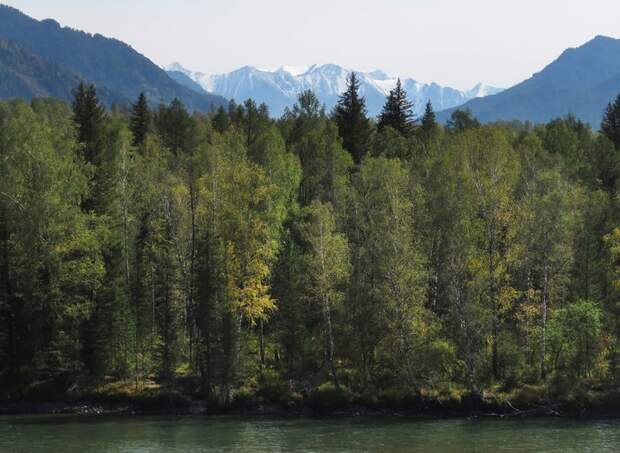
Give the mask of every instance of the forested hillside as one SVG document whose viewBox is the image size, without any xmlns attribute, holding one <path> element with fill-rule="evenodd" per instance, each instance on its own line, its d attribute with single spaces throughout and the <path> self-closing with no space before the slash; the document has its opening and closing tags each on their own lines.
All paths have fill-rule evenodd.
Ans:
<svg viewBox="0 0 620 453">
<path fill-rule="evenodd" d="M 620 90 L 620 40 L 604 36 L 598 36 L 579 47 L 567 49 L 554 61 L 528 79 L 498 94 L 468 101 L 457 109 L 470 110 L 483 122 L 520 120 L 537 123 L 546 122 L 568 114 L 573 114 L 579 119 L 597 129 L 600 124 L 604 107 Z M 443 112 L 439 116 L 441 120 L 448 120 L 452 110 Z"/>
<path fill-rule="evenodd" d="M 51 63 L 40 57 L 25 50 L 10 42 L 0 40 L 0 99 L 19 98 L 30 100 L 35 97 L 46 97 L 51 96 L 62 99 L 71 99 L 73 90 L 78 84 L 80 80 L 77 74 L 55 64 Z M 99 89 L 99 97 L 104 105 L 111 105 L 115 103 L 123 103 L 124 99 L 104 89 Z"/>
<path fill-rule="evenodd" d="M 18 46 L 22 55 L 1 61 L 8 66 L 0 68 L 0 77 L 6 78 L 5 71 L 10 71 L 11 78 L 32 79 L 33 74 L 38 83 L 15 87 L 15 91 L 11 91 L 12 85 L 4 85 L 1 94 L 3 98 L 25 96 L 30 97 L 43 95 L 60 97 L 70 102 L 70 91 L 77 83 L 68 84 L 66 79 L 84 80 L 95 84 L 102 93 L 102 99 L 108 107 L 113 103 L 129 105 L 143 91 L 151 104 L 156 105 L 160 102 L 170 102 L 176 98 L 182 100 L 188 109 L 208 112 L 226 104 L 225 98 L 204 92 L 198 93 L 171 79 L 166 72 L 128 45 L 118 40 L 61 26 L 52 19 L 38 21 L 9 6 L 0 4 L 0 40 L 10 42 L 12 46 Z M 49 89 L 41 93 L 43 87 Z"/>
<path fill-rule="evenodd" d="M 390 93 L 378 122 L 367 119 L 354 75 L 334 112 L 326 114 L 311 91 L 302 94 L 294 108 L 278 120 L 271 120 L 266 108 L 251 101 L 209 114 L 189 113 L 178 100 L 152 111 L 141 96 L 130 115 L 102 109 L 93 86 L 80 85 L 72 106 L 52 99 L 0 102 L 0 398 L 28 398 L 42 388 L 58 390 L 61 398 L 124 381 L 137 391 L 147 388 L 179 389 L 224 405 L 250 401 L 306 401 L 322 397 L 335 401 L 378 403 L 405 401 L 420 394 L 455 400 L 487 390 L 498 392 L 536 391 L 549 400 L 614 390 L 620 382 L 620 213 L 618 202 L 620 167 L 620 98 L 609 108 L 600 134 L 571 117 L 533 127 L 524 124 L 482 125 L 465 112 L 456 112 L 445 128 L 436 124 L 430 104 L 420 124 L 411 121 L 411 107 L 400 84 Z"/>
</svg>

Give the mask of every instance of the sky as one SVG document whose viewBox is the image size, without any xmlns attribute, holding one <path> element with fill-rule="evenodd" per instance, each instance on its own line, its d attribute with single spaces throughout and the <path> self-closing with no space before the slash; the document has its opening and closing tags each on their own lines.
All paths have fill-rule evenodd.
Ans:
<svg viewBox="0 0 620 453">
<path fill-rule="evenodd" d="M 264 68 L 331 63 L 360 71 L 382 70 L 393 76 L 410 77 L 422 82 L 433 82 L 465 90 L 480 82 L 504 88 L 528 78 L 560 55 L 565 48 L 579 46 L 599 34 L 620 38 L 620 0 L 249 0 L 0 0 L 38 19 L 53 18 L 63 25 L 120 39 L 161 66 L 177 61 L 190 69 L 210 74 L 226 72 L 248 65 Z"/>
</svg>

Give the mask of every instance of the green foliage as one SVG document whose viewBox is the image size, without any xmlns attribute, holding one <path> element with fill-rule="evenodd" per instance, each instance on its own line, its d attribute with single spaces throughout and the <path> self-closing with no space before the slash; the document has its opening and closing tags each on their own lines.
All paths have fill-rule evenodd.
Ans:
<svg viewBox="0 0 620 453">
<path fill-rule="evenodd" d="M 325 357 L 336 388 L 340 388 L 335 362 L 335 336 L 332 322 L 333 312 L 344 300 L 343 288 L 349 275 L 349 248 L 346 237 L 336 231 L 336 222 L 331 205 L 315 201 L 307 208 L 307 221 L 302 227 L 302 235 L 308 250 L 304 257 L 308 281 L 305 290 L 308 301 L 319 306 L 322 314 L 324 335 Z"/>
<path fill-rule="evenodd" d="M 188 392 L 225 406 L 247 407 L 265 403 L 297 404 L 305 401 L 327 409 L 357 401 L 369 404 L 417 404 L 432 399 L 454 408 L 483 391 L 528 407 L 556 397 L 570 404 L 597 403 L 597 388 L 613 388 L 620 375 L 620 219 L 618 212 L 619 157 L 610 140 L 571 117 L 534 127 L 516 124 L 480 125 L 467 115 L 455 118 L 446 132 L 436 125 L 429 105 L 421 128 L 412 134 L 395 125 L 367 123 L 353 76 L 333 118 L 326 116 L 312 92 L 302 93 L 296 106 L 277 121 L 251 100 L 207 116 L 189 112 L 179 100 L 159 107 L 152 120 L 144 97 L 138 100 L 132 113 L 103 110 L 94 87 L 83 84 L 76 91 L 73 107 L 51 99 L 0 103 L 0 380 L 8 395 L 79 397 L 81 389 L 98 389 L 111 399 L 112 382 L 131 382 L 135 393 L 151 399 Z M 362 148 L 361 127 L 370 130 Z"/>
<path fill-rule="evenodd" d="M 192 110 L 211 111 L 221 105 L 225 105 L 225 99 L 205 92 L 199 93 L 173 81 L 163 69 L 123 42 L 97 34 L 86 33 L 69 27 L 62 27 L 53 20 L 38 21 L 3 3 L 0 7 L 0 40 L 11 42 L 23 49 L 11 53 L 11 75 L 10 80 L 19 84 L 10 97 L 23 96 L 27 99 L 37 96 L 56 96 L 67 101 L 71 100 L 71 90 L 81 79 L 95 84 L 103 96 L 106 106 L 116 103 L 129 105 L 144 91 L 151 103 L 170 102 L 177 97 Z M 0 60 L 3 55 L 0 46 Z"/>
<path fill-rule="evenodd" d="M 550 321 L 549 332 L 551 348 L 549 356 L 553 369 L 560 373 L 568 374 L 570 377 L 579 378 L 590 376 L 598 360 L 601 349 L 601 340 L 600 336 L 603 325 L 603 312 L 597 303 L 585 300 L 580 300 L 557 310 Z"/>
<path fill-rule="evenodd" d="M 216 114 L 212 117 L 213 127 L 221 134 L 225 133 L 230 125 L 230 119 L 226 111 L 223 106 L 218 108 Z"/>
<path fill-rule="evenodd" d="M 385 157 L 392 158 L 407 159 L 411 157 L 412 153 L 410 140 L 406 137 L 405 137 L 390 126 L 386 126 L 373 135 L 371 143 L 371 155 L 374 157 L 384 156 Z"/>
<path fill-rule="evenodd" d="M 293 112 L 286 117 L 286 122 L 292 124 L 292 129 L 289 139 L 288 145 L 298 157 L 302 167 L 302 176 L 300 184 L 299 199 L 301 205 L 305 206 L 316 200 L 337 204 L 347 182 L 348 173 L 352 165 L 352 156 L 342 148 L 337 126 L 318 110 L 318 101 L 311 92 L 300 94 L 299 103 L 294 106 Z"/>
<path fill-rule="evenodd" d="M 352 402 L 353 396 L 348 388 L 337 387 L 331 382 L 327 382 L 318 386 L 316 390 L 312 393 L 311 401 L 316 407 L 328 409 L 331 408 L 338 408 L 345 407 Z"/>
<path fill-rule="evenodd" d="M 174 154 L 178 154 L 190 151 L 188 150 L 192 125 L 191 118 L 184 105 L 176 98 L 169 106 L 161 105 L 155 116 L 155 124 L 164 145 L 170 149 Z"/>
<path fill-rule="evenodd" d="M 80 202 L 87 190 L 87 179 L 84 174 L 84 168 L 77 155 L 77 149 L 67 109 L 64 116 L 55 119 L 59 129 L 52 129 L 50 120 L 44 115 L 38 115 L 23 101 L 0 104 L 1 156 L 0 163 L 0 257 L 1 280 L 0 303 L 2 318 L 2 355 L 8 377 L 8 388 L 35 372 L 59 373 L 68 370 L 76 373 L 82 366 L 80 350 L 83 345 L 81 334 L 82 323 L 89 318 L 93 308 L 91 294 L 99 290 L 103 284 L 104 266 L 97 233 L 91 228 L 92 216 L 80 212 Z"/>
<path fill-rule="evenodd" d="M 89 163 L 96 166 L 100 164 L 101 152 L 99 148 L 103 139 L 102 132 L 103 123 L 105 112 L 98 99 L 95 86 L 93 85 L 87 85 L 81 82 L 76 89 L 74 93 L 74 100 L 73 105 L 74 119 L 78 127 L 78 142 L 84 145 L 84 159 Z"/>
<path fill-rule="evenodd" d="M 481 125 L 479 122 L 473 115 L 470 110 L 458 110 L 453 111 L 449 119 L 446 124 L 447 130 L 451 131 L 462 132 L 468 129 L 475 128 Z"/>
<path fill-rule="evenodd" d="M 367 151 L 368 140 L 370 133 L 370 124 L 366 114 L 365 99 L 359 95 L 359 82 L 356 74 L 353 71 L 347 79 L 347 89 L 340 97 L 334 111 L 334 117 L 338 126 L 339 132 L 343 140 L 343 147 L 350 152 L 355 163 L 359 165 Z"/>
<path fill-rule="evenodd" d="M 606 109 L 601 125 L 601 132 L 612 142 L 613 142 L 617 150 L 620 149 L 620 93 L 613 103 L 609 103 Z"/>
<path fill-rule="evenodd" d="M 147 135 L 151 126 L 151 113 L 149 109 L 146 96 L 142 92 L 137 101 L 132 108 L 132 114 L 130 120 L 130 128 L 133 134 L 133 140 L 132 144 L 135 146 L 140 146 L 144 144 Z"/>
<path fill-rule="evenodd" d="M 388 95 L 384 106 L 378 120 L 378 129 L 381 130 L 386 127 L 390 127 L 403 136 L 407 136 L 411 133 L 414 122 L 413 111 L 413 104 L 408 100 L 406 91 L 402 87 L 400 79 L 398 79 L 395 88 L 390 91 Z"/>
<path fill-rule="evenodd" d="M 421 121 L 421 131 L 422 135 L 425 140 L 429 140 L 434 137 L 437 132 L 439 126 L 436 121 L 436 117 L 430 100 L 426 105 L 424 114 Z"/>
</svg>

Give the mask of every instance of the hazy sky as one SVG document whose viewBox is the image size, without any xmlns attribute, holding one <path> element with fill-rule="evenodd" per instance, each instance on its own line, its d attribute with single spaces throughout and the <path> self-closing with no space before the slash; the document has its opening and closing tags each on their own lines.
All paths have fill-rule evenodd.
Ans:
<svg viewBox="0 0 620 453">
<path fill-rule="evenodd" d="M 362 71 L 381 69 L 394 76 L 413 77 L 422 82 L 433 81 L 458 88 L 468 88 L 479 81 L 501 87 L 507 87 L 530 76 L 559 55 L 565 48 L 577 46 L 599 34 L 620 38 L 620 0 L 254 0 L 1 0 L 38 19 L 52 17 L 62 24 L 123 40 L 160 65 L 178 61 L 190 69 L 211 73 L 226 72 L 245 65 L 268 67 L 322 63 L 334 63 Z"/>
</svg>

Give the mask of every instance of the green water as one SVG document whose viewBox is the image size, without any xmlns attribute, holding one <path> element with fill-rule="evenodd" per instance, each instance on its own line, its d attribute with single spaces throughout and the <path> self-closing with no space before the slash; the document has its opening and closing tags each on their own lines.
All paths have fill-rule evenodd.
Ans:
<svg viewBox="0 0 620 453">
<path fill-rule="evenodd" d="M 92 453 L 107 452 L 335 452 L 613 452 L 620 452 L 620 420 L 583 421 L 546 419 L 528 420 L 450 420 L 372 419 L 368 418 L 344 419 L 244 420 L 217 418 L 104 418 L 30 417 L 0 417 L 0 452 Z"/>
</svg>

